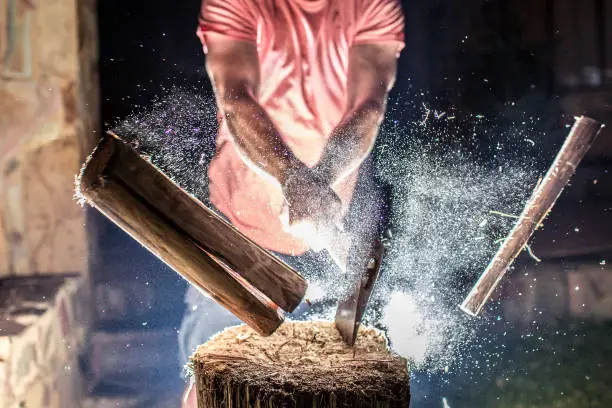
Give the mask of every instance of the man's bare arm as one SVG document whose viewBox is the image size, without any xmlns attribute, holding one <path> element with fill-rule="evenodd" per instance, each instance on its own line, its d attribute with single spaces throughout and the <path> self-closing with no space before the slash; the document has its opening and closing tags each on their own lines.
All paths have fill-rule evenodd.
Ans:
<svg viewBox="0 0 612 408">
<path fill-rule="evenodd" d="M 347 88 L 348 96 L 346 112 L 343 118 L 332 134 L 320 161 L 313 170 L 329 184 L 333 185 L 359 166 L 371 152 L 381 123 L 385 112 L 387 96 L 394 83 L 397 69 L 397 44 L 391 43 L 382 44 L 359 44 L 352 47 L 349 56 L 349 67 Z"/>
<path fill-rule="evenodd" d="M 234 141 L 246 162 L 257 171 L 263 171 L 283 185 L 289 169 L 302 165 L 282 141 L 280 136 L 272 121 L 256 100 L 259 84 L 259 65 L 256 45 L 249 42 L 235 40 L 210 32 L 207 36 L 207 46 L 208 50 L 206 64 L 207 70 L 212 82 L 218 106 L 224 116 Z"/>
<path fill-rule="evenodd" d="M 210 33 L 207 37 L 207 69 L 214 88 L 218 106 L 223 114 L 237 148 L 246 163 L 261 174 L 270 176 L 279 183 L 289 206 L 286 216 L 281 217 L 289 226 L 304 220 L 308 220 L 323 224 L 335 219 L 340 212 L 341 202 L 328 183 L 319 177 L 296 157 L 283 142 L 273 123 L 256 99 L 259 83 L 259 64 L 256 46 L 249 42 L 233 40 L 221 35 Z"/>
</svg>

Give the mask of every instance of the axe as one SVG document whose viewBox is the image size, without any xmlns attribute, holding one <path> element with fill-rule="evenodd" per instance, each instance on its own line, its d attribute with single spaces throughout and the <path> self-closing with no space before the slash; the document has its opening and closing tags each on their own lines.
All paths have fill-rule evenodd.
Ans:
<svg viewBox="0 0 612 408">
<path fill-rule="evenodd" d="M 385 247 L 389 242 L 388 238 L 379 238 L 375 235 L 380 231 L 386 217 L 379 216 L 377 225 L 366 225 L 361 228 L 367 230 L 360 234 L 350 234 L 336 227 L 328 227 L 324 232 L 305 229 L 293 232 L 302 237 L 316 253 L 324 248 L 341 270 L 350 280 L 348 289 L 339 301 L 335 318 L 335 323 L 345 343 L 350 346 L 354 345 L 360 324 L 382 264 Z"/>
</svg>

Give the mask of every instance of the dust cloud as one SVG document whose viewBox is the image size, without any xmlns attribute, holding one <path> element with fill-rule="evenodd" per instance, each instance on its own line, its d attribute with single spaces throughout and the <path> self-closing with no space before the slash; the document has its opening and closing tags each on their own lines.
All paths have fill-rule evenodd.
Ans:
<svg viewBox="0 0 612 408">
<path fill-rule="evenodd" d="M 463 345 L 472 340 L 475 321 L 458 310 L 458 305 L 484 268 L 513 223 L 513 219 L 498 214 L 518 214 L 538 179 L 541 169 L 537 164 L 539 141 L 546 136 L 536 131 L 537 118 L 527 118 L 501 126 L 481 115 L 457 115 L 417 100 L 397 101 L 390 104 L 374 151 L 376 176 L 380 184 L 388 187 L 391 212 L 390 227 L 392 239 L 365 319 L 366 323 L 386 330 L 395 351 L 407 357 L 414 367 L 440 369 L 453 363 Z M 113 130 L 182 187 L 207 204 L 207 166 L 213 154 L 218 118 L 212 94 L 192 90 L 176 89 L 168 95 L 155 101 L 147 111 L 137 112 L 113 125 Z M 329 306 L 309 316 L 314 319 L 333 318 L 337 298 L 343 285 L 334 268 L 312 271 L 307 263 L 301 271 L 312 283 L 309 296 Z M 371 192 L 359 191 L 356 200 Z"/>
</svg>

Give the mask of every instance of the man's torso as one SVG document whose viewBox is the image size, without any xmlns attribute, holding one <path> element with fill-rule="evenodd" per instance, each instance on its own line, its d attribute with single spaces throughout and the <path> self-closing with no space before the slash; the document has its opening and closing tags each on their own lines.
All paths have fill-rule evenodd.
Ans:
<svg viewBox="0 0 612 408">
<path fill-rule="evenodd" d="M 318 162 L 329 137 L 342 118 L 345 108 L 349 52 L 361 17 L 358 8 L 373 2 L 334 0 L 232 0 L 232 7 L 243 7 L 242 14 L 256 29 L 256 41 L 260 70 L 260 82 L 257 100 L 269 116 L 279 132 L 283 141 L 300 160 L 311 167 Z M 280 187 L 252 171 L 240 157 L 234 146 L 227 125 L 221 120 L 217 143 L 217 151 L 209 171 L 211 201 L 221 211 L 246 235 L 262 246 L 278 252 L 298 255 L 309 248 L 305 243 L 284 232 L 279 217 L 284 200 Z M 345 212 L 350 202 L 356 179 L 356 171 L 333 187 L 342 200 Z M 207 17 L 204 11 L 201 28 L 207 29 Z M 224 13 L 220 6 L 214 13 Z"/>
</svg>

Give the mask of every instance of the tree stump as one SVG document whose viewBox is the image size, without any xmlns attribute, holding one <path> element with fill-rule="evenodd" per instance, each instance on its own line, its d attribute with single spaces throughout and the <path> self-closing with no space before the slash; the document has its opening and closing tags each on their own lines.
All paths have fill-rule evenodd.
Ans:
<svg viewBox="0 0 612 408">
<path fill-rule="evenodd" d="M 198 348 L 191 360 L 197 391 L 198 408 L 279 408 L 300 407 L 325 408 L 348 407 L 407 408 L 409 404 L 409 374 L 406 360 L 390 352 L 385 334 L 377 330 L 361 327 L 354 347 L 346 346 L 333 322 L 286 322 L 271 336 L 264 338 L 245 325 L 228 328 Z"/>
<path fill-rule="evenodd" d="M 86 161 L 76 182 L 76 195 L 79 199 L 92 205 L 197 288 L 207 293 L 218 303 L 262 334 L 270 334 L 285 320 L 281 309 L 291 312 L 300 304 L 307 287 L 307 281 L 289 266 L 252 241 L 161 172 L 155 165 L 134 151 L 116 135 L 109 133 L 104 136 Z"/>
</svg>

